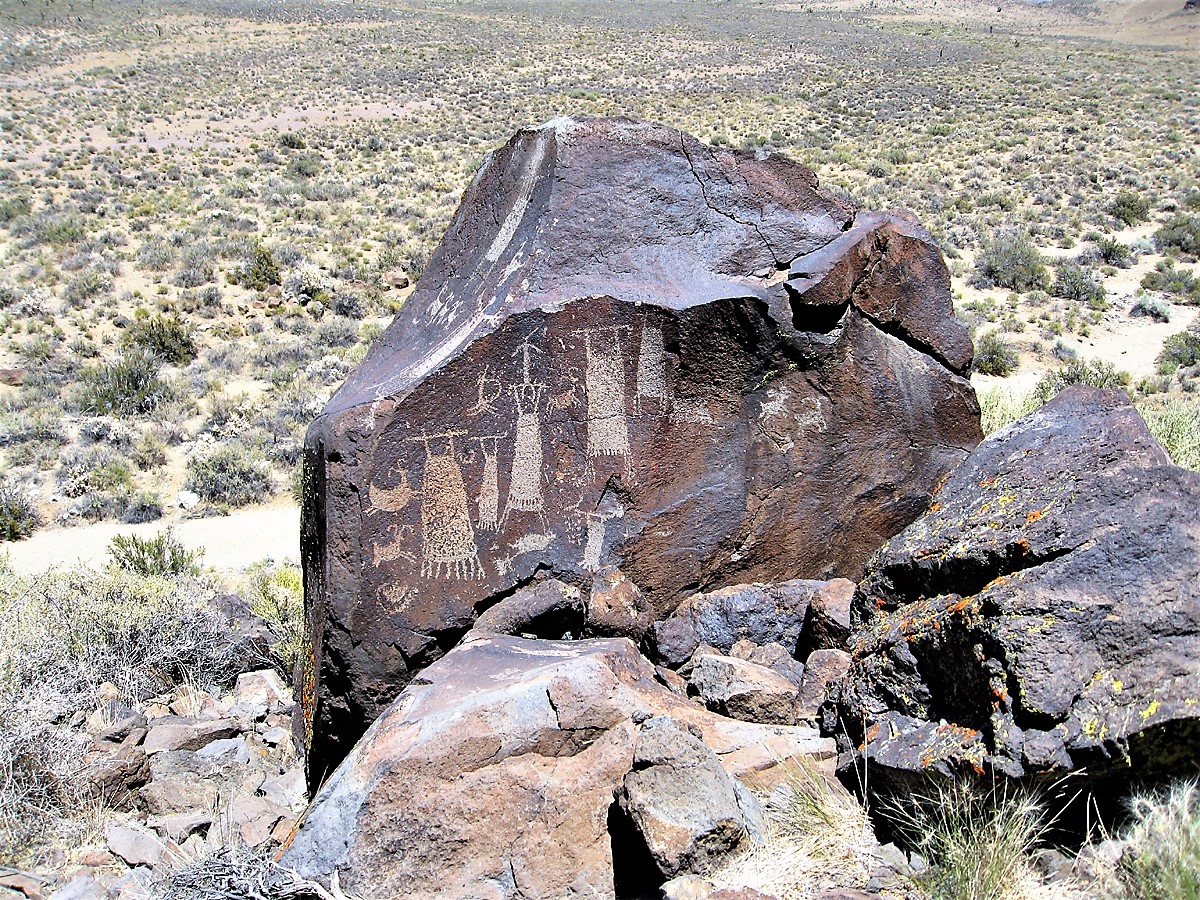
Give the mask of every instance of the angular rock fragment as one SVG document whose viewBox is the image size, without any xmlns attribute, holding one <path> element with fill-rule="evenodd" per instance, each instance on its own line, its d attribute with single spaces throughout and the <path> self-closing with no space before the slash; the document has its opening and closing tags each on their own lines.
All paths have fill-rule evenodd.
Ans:
<svg viewBox="0 0 1200 900">
<path fill-rule="evenodd" d="M 485 162 L 405 308 L 330 402 L 307 436 L 303 551 L 313 652 L 300 677 L 312 778 L 330 769 L 414 673 L 442 655 L 470 629 L 479 610 L 548 574 L 584 588 L 609 565 L 637 586 L 656 619 L 666 617 L 687 595 L 738 583 L 860 575 L 868 554 L 924 511 L 936 482 L 979 441 L 978 408 L 969 383 L 970 340 L 952 313 L 945 266 L 927 235 L 906 218 L 889 214 L 858 214 L 818 189 L 814 173 L 790 160 L 708 147 L 675 130 L 624 120 L 560 120 L 521 133 Z"/>
<path fill-rule="evenodd" d="M 814 729 L 758 725 L 721 718 L 668 691 L 628 639 L 544 641 L 475 633 L 447 656 L 424 670 L 376 722 L 315 798 L 282 861 L 307 877 L 326 879 L 336 870 L 347 893 L 366 887 L 375 895 L 538 900 L 574 896 L 611 898 L 627 858 L 613 852 L 614 799 L 634 765 L 640 723 L 667 715 L 686 730 L 691 726 L 727 775 L 769 788 L 780 761 L 805 755 L 831 763 L 832 741 L 821 739 Z M 752 802 L 737 798 L 743 829 L 753 817 Z M 641 753 L 649 761 L 652 748 L 646 744 Z"/>
<path fill-rule="evenodd" d="M 746 840 L 748 832 L 733 780 L 722 767 L 713 751 L 676 721 L 666 716 L 649 719 L 640 726 L 636 742 L 632 770 L 625 776 L 621 796 L 621 808 L 631 817 L 661 872 L 668 878 L 687 871 L 703 871 Z"/>
<path fill-rule="evenodd" d="M 853 662 L 835 704 L 847 728 L 865 720 L 866 753 L 897 779 L 913 772 L 993 769 L 1017 777 L 1084 768 L 1091 779 L 1126 778 L 1129 768 L 1148 780 L 1195 766 L 1200 755 L 1200 474 L 1172 466 L 1123 392 L 1077 387 L 1062 392 L 1045 407 L 986 440 L 943 485 L 929 514 L 890 541 L 872 561 L 856 599 Z"/>
<path fill-rule="evenodd" d="M 710 709 L 733 718 L 753 722 L 792 725 L 796 724 L 800 691 L 798 686 L 770 669 L 745 660 L 709 653 L 698 657 L 693 666 L 689 678 L 689 684 Z"/>
</svg>

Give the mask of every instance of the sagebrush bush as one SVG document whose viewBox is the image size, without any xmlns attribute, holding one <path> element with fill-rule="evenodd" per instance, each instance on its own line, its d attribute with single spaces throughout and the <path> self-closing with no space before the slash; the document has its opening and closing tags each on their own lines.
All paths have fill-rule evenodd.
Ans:
<svg viewBox="0 0 1200 900">
<path fill-rule="evenodd" d="M 260 455 L 241 447 L 231 445 L 220 447 L 205 455 L 192 457 L 188 462 L 185 486 L 209 502 L 237 507 L 265 500 L 274 490 L 273 480 L 269 465 Z"/>
<path fill-rule="evenodd" d="M 1143 316 L 1148 317 L 1160 323 L 1170 323 L 1170 306 L 1160 299 L 1142 296 L 1138 298 L 1130 309 L 1130 316 Z"/>
<path fill-rule="evenodd" d="M 1023 232 L 1014 231 L 1000 234 L 977 258 L 976 269 L 985 284 L 999 286 L 1022 292 L 1047 288 L 1050 279 L 1044 258 Z"/>
<path fill-rule="evenodd" d="M 1108 207 L 1109 214 L 1127 226 L 1133 226 L 1145 221 L 1149 218 L 1150 204 L 1144 197 L 1134 191 L 1126 189 L 1119 191 Z"/>
<path fill-rule="evenodd" d="M 239 280 L 242 285 L 255 290 L 264 291 L 271 285 L 279 285 L 281 281 L 281 268 L 272 251 L 259 242 L 253 248 L 250 256 L 241 271 Z"/>
<path fill-rule="evenodd" d="M 1200 255 L 1200 216 L 1179 213 L 1168 220 L 1155 232 L 1154 238 L 1157 248 L 1163 252 L 1175 250 L 1194 256 Z"/>
<path fill-rule="evenodd" d="M 250 602 L 252 611 L 268 622 L 278 638 L 272 649 L 277 667 L 285 677 L 290 677 L 304 649 L 306 643 L 302 574 L 299 568 L 285 564 L 275 564 L 265 561 L 250 567 L 246 573 L 244 596 Z"/>
<path fill-rule="evenodd" d="M 981 335 L 976 344 L 974 360 L 974 366 L 977 371 L 989 375 L 1003 377 L 1015 371 L 1019 363 L 1019 356 L 1016 350 L 1000 331 L 992 330 Z"/>
<path fill-rule="evenodd" d="M 188 550 L 175 536 L 172 529 L 168 528 L 152 537 L 144 538 L 132 534 L 115 536 L 110 543 L 109 554 L 113 564 L 118 568 L 145 577 L 155 576 L 170 577 L 185 575 L 195 576 L 201 574 L 202 549 L 195 551 Z"/>
<path fill-rule="evenodd" d="M 35 502 L 26 492 L 4 481 L 0 481 L 0 541 L 15 541 L 24 539 L 43 524 L 43 520 Z"/>
<path fill-rule="evenodd" d="M 114 361 L 84 368 L 81 372 L 75 395 L 75 402 L 81 411 L 97 415 L 132 416 L 149 414 L 176 397 L 175 387 L 160 376 L 161 362 L 147 350 L 131 348 Z"/>
<path fill-rule="evenodd" d="M 1072 262 L 1065 262 L 1056 266 L 1054 280 L 1049 290 L 1052 296 L 1085 304 L 1093 309 L 1104 309 L 1108 306 L 1105 299 L 1106 293 L 1102 279 L 1099 273 Z"/>
<path fill-rule="evenodd" d="M 1175 296 L 1181 302 L 1200 304 L 1200 280 L 1187 270 L 1177 268 L 1173 260 L 1163 260 L 1158 263 L 1155 269 L 1144 276 L 1141 282 L 1143 288 Z"/>
<path fill-rule="evenodd" d="M 197 350 L 191 330 L 185 322 L 174 316 L 155 316 L 135 321 L 127 327 L 122 337 L 122 344 L 127 348 L 146 351 L 158 360 L 178 366 L 185 365 L 196 357 Z"/>
<path fill-rule="evenodd" d="M 1128 373 L 1116 370 L 1112 363 L 1105 360 L 1087 360 L 1075 357 L 1057 370 L 1045 373 L 1032 391 L 1038 405 L 1045 403 L 1066 387 L 1077 385 L 1087 385 L 1100 388 L 1120 388 L 1128 385 L 1131 379 Z"/>
<path fill-rule="evenodd" d="M 1188 367 L 1200 364 L 1200 333 L 1189 331 L 1182 331 L 1167 337 L 1164 342 L 1163 348 L 1156 358 L 1156 364 L 1160 374 L 1170 374 L 1182 367 Z"/>
</svg>

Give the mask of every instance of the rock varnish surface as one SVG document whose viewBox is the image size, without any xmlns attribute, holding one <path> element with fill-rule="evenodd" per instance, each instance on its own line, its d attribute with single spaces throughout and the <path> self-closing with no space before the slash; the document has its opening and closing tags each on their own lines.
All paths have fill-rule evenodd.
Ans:
<svg viewBox="0 0 1200 900">
<path fill-rule="evenodd" d="M 409 302 L 309 430 L 303 544 L 314 655 L 302 677 L 313 779 L 330 770 L 413 674 L 448 651 L 486 608 L 547 573 L 589 591 L 594 582 L 620 589 L 603 603 L 587 603 L 615 622 L 585 623 L 583 634 L 636 634 L 672 611 L 687 594 L 738 583 L 860 576 L 868 554 L 925 510 L 933 487 L 980 439 L 977 402 L 966 378 L 972 344 L 951 310 L 947 269 L 924 231 L 901 214 L 855 213 L 819 188 L 813 172 L 787 159 L 710 148 L 675 130 L 624 120 L 561 120 L 521 133 L 484 163 Z"/>
</svg>

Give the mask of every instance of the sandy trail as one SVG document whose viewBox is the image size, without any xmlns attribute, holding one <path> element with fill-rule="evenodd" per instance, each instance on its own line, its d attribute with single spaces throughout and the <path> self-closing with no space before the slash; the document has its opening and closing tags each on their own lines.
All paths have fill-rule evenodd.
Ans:
<svg viewBox="0 0 1200 900">
<path fill-rule="evenodd" d="M 13 570 L 22 574 L 35 574 L 54 567 L 65 567 L 80 563 L 98 567 L 106 564 L 109 542 L 118 534 L 133 534 L 149 538 L 170 525 L 178 538 L 189 549 L 203 548 L 205 552 L 203 562 L 221 571 L 237 570 L 268 557 L 276 561 L 299 560 L 299 507 L 292 505 L 274 505 L 236 512 L 228 516 L 203 519 L 168 519 L 137 525 L 104 522 L 71 527 L 44 529 L 25 540 L 1 545 L 0 552 L 8 552 Z"/>
</svg>

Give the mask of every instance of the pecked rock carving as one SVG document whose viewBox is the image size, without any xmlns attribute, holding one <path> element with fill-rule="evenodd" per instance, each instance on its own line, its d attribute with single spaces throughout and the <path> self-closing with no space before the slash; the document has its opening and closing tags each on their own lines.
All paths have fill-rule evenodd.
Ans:
<svg viewBox="0 0 1200 900">
<path fill-rule="evenodd" d="M 712 149 L 673 129 L 630 121 L 561 119 L 519 134 L 484 163 L 410 300 L 310 428 L 306 445 L 307 486 L 302 539 L 313 655 L 299 675 L 312 781 L 319 782 L 414 674 L 450 650 L 488 607 L 548 576 L 589 590 L 598 573 L 618 569 L 657 619 L 669 615 L 685 596 L 732 584 L 861 576 L 868 554 L 924 511 L 934 486 L 980 439 L 978 407 L 969 383 L 970 340 L 952 314 L 945 266 L 924 232 L 903 214 L 858 214 L 818 188 L 813 172 L 784 158 Z M 584 634 L 610 633 L 585 622 Z"/>
</svg>

